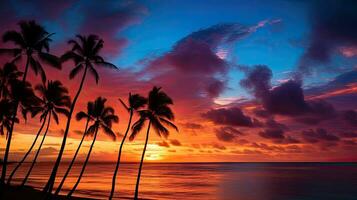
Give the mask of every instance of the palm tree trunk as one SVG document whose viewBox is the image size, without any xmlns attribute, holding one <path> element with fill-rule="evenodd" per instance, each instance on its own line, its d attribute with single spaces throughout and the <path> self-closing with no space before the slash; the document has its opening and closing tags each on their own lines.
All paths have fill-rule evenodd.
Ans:
<svg viewBox="0 0 357 200">
<path fill-rule="evenodd" d="M 85 130 L 83 134 L 82 138 L 77 149 L 71 162 L 68 167 L 68 168 L 63 177 L 62 180 L 59 185 L 55 193 L 55 195 L 58 195 L 62 188 L 66 178 L 67 178 L 68 175 L 75 161 L 80 149 L 86 135 L 85 132 L 86 134 L 89 122 L 89 118 L 86 123 Z"/>
<path fill-rule="evenodd" d="M 85 161 L 83 165 L 82 169 L 76 183 L 75 184 L 72 189 L 67 195 L 67 198 L 70 198 L 73 193 L 76 189 L 78 185 L 79 184 L 84 172 L 90 156 L 91 154 L 92 148 L 93 150 L 94 143 L 95 143 L 98 131 L 98 127 L 97 127 L 95 132 L 93 140 L 90 148 Z"/>
<path fill-rule="evenodd" d="M 146 137 L 145 143 L 142 155 L 140 164 L 139 169 L 138 175 L 137 178 L 135 193 L 134 200 L 138 200 L 138 193 L 140 181 L 142 167 L 145 155 L 147 145 L 149 136 L 150 129 L 151 125 L 151 121 L 150 120 L 148 127 Z"/>
<path fill-rule="evenodd" d="M 12 178 L 18 169 L 23 163 L 31 152 L 36 143 L 39 136 L 42 131 L 43 128 L 47 119 L 47 114 L 46 114 L 41 126 L 37 133 L 37 134 L 32 144 L 29 149 L 24 156 L 20 162 L 19 162 L 10 175 L 8 179 L 7 184 L 10 185 Z"/>
<path fill-rule="evenodd" d="M 41 142 L 39 146 L 35 156 L 29 169 L 21 185 L 22 188 L 26 183 L 28 179 L 28 177 L 29 177 L 36 162 L 39 154 L 41 150 L 43 143 L 45 139 L 50 125 L 51 117 L 51 111 L 49 111 L 49 115 L 46 129 L 43 135 L 42 141 Z"/>
<path fill-rule="evenodd" d="M 19 102 L 16 102 L 15 105 L 14 115 L 12 120 L 10 129 L 8 132 L 8 138 L 3 161 L 2 172 L 0 180 L 0 185 L 1 185 L 5 183 L 6 173 L 7 168 L 8 156 L 10 150 L 12 135 L 14 127 Z M 26 80 L 29 66 L 29 62 L 30 58 L 28 54 L 26 63 L 25 70 L 22 81 L 24 83 Z M 2 189 L 0 189 L 0 196 L 2 192 Z M 2 186 L 1 188 L 3 188 Z"/>
<path fill-rule="evenodd" d="M 70 126 L 71 120 L 72 115 L 75 107 L 76 102 L 80 94 L 83 87 L 84 82 L 86 77 L 88 66 L 89 65 L 86 65 L 79 88 L 75 96 L 71 105 L 69 115 L 67 121 L 66 127 L 63 138 L 61 146 L 57 159 L 53 168 L 51 174 L 47 183 L 43 190 L 43 192 L 48 192 L 48 194 L 51 194 L 54 184 L 57 173 L 58 168 L 60 164 L 64 150 Z"/>
<path fill-rule="evenodd" d="M 133 110 L 131 108 L 130 113 L 130 115 L 127 128 L 125 133 L 122 139 L 122 142 L 121 142 L 118 154 L 118 157 L 114 173 L 112 180 L 112 186 L 109 198 L 111 200 L 113 197 L 115 189 L 116 179 L 117 174 L 120 162 L 121 155 L 122 149 L 123 146 L 126 138 L 129 131 L 132 119 L 133 114 Z"/>
</svg>

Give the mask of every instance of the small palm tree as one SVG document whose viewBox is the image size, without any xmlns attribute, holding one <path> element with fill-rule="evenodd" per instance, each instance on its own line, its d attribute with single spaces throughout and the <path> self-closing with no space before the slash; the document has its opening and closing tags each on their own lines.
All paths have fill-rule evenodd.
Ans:
<svg viewBox="0 0 357 200">
<path fill-rule="evenodd" d="M 8 98 L 10 94 L 9 87 L 11 82 L 19 78 L 23 75 L 23 73 L 19 71 L 14 63 L 6 63 L 0 70 L 0 98 Z"/>
<path fill-rule="evenodd" d="M 117 123 L 119 120 L 118 116 L 115 115 L 114 110 L 112 107 L 106 107 L 105 105 L 106 99 L 101 97 L 99 97 L 94 101 L 96 102 L 90 102 L 93 112 L 89 113 L 91 115 L 87 117 L 92 118 L 94 122 L 93 123 L 88 129 L 86 133 L 88 135 L 89 135 L 93 136 L 93 140 L 86 158 L 81 170 L 80 174 L 75 184 L 69 193 L 68 192 L 67 198 L 70 198 L 80 182 L 84 172 L 90 156 L 96 139 L 99 128 L 102 128 L 103 132 L 115 140 L 116 136 L 114 132 L 111 129 L 113 122 Z"/>
<path fill-rule="evenodd" d="M 61 63 L 59 58 L 49 53 L 49 43 L 52 41 L 50 37 L 55 33 L 48 33 L 45 28 L 38 24 L 34 21 L 19 21 L 20 31 L 11 30 L 4 33 L 3 38 L 3 42 L 13 42 L 17 47 L 9 49 L 1 48 L 0 50 L 0 54 L 9 54 L 15 56 L 11 62 L 15 62 L 19 60 L 25 55 L 27 60 L 23 77 L 24 80 L 26 80 L 28 72 L 29 67 L 31 67 L 37 76 L 38 72 L 44 82 L 46 79 L 46 75 L 41 63 L 42 62 L 61 70 Z"/>
<path fill-rule="evenodd" d="M 57 172 L 64 150 L 70 126 L 71 120 L 75 105 L 83 87 L 86 76 L 88 71 L 95 77 L 97 84 L 99 80 L 99 76 L 94 66 L 107 67 L 117 69 L 115 65 L 107 62 L 99 55 L 101 50 L 103 47 L 104 41 L 95 35 L 89 35 L 88 37 L 79 35 L 77 35 L 78 40 L 71 40 L 68 42 L 73 48 L 62 56 L 62 61 L 66 61 L 71 60 L 75 63 L 75 67 L 73 69 L 70 73 L 70 78 L 73 79 L 82 69 L 83 72 L 79 88 L 73 100 L 69 113 L 69 115 L 64 133 L 62 142 L 60 150 L 54 166 L 52 170 L 51 174 L 47 183 L 43 190 L 45 192 L 51 193 L 52 191 Z"/>
<path fill-rule="evenodd" d="M 17 47 L 10 49 L 0 48 L 0 54 L 10 54 L 14 56 L 13 60 L 10 62 L 15 62 L 19 60 L 24 56 L 26 56 L 26 63 L 23 76 L 22 77 L 22 82 L 24 83 L 27 77 L 29 66 L 33 69 L 36 74 L 40 73 L 43 81 L 46 79 L 45 73 L 39 60 L 48 64 L 56 68 L 61 69 L 61 63 L 59 59 L 55 56 L 49 53 L 49 44 L 51 41 L 50 37 L 54 34 L 50 34 L 40 25 L 39 25 L 34 21 L 19 21 L 20 31 L 11 30 L 6 32 L 3 36 L 3 42 L 13 42 Z M 8 138 L 6 147 L 4 155 L 4 163 L 2 167 L 2 172 L 1 176 L 0 183 L 4 183 L 5 182 L 7 163 L 9 151 L 11 143 L 12 135 L 13 130 L 17 113 L 18 103 L 20 102 L 15 102 L 14 116 L 8 132 Z"/>
<path fill-rule="evenodd" d="M 56 190 L 55 195 L 58 195 L 61 190 L 66 179 L 76 159 L 82 144 L 86 136 L 89 136 L 85 133 L 87 133 L 89 122 L 90 122 L 92 118 L 91 118 L 93 111 L 93 104 L 89 102 L 88 101 L 87 108 L 87 112 L 82 111 L 78 112 L 76 116 L 76 120 L 79 121 L 83 119 L 86 119 L 85 129 L 83 133 L 82 138 L 78 146 L 73 158 L 68 167 L 59 185 Z"/>
<path fill-rule="evenodd" d="M 129 119 L 127 128 L 123 137 L 119 148 L 118 157 L 112 181 L 112 185 L 111 192 L 109 198 L 110 199 L 112 199 L 114 194 L 116 182 L 116 178 L 120 162 L 121 155 L 122 149 L 123 146 L 128 133 L 131 126 L 132 118 L 134 111 L 136 111 L 140 108 L 144 107 L 147 103 L 147 99 L 138 94 L 131 95 L 129 92 L 128 105 L 123 101 L 120 99 L 119 99 L 124 108 L 129 112 Z"/>
<path fill-rule="evenodd" d="M 47 126 L 43 135 L 42 140 L 27 174 L 23 180 L 22 185 L 25 184 L 36 162 L 37 158 L 39 154 L 49 128 L 52 116 L 57 124 L 59 123 L 59 119 L 58 114 L 62 114 L 66 116 L 68 115 L 68 106 L 69 108 L 71 103 L 68 94 L 68 90 L 64 87 L 60 81 L 48 81 L 47 85 L 37 85 L 35 89 L 39 92 L 40 97 L 40 105 L 36 106 L 32 106 L 25 110 L 25 117 L 27 112 L 31 112 L 32 116 L 33 117 L 40 113 L 41 113 L 40 120 L 42 124 L 36 135 L 34 140 L 32 144 L 20 162 L 19 162 L 10 175 L 7 183 L 10 184 L 12 178 L 18 169 L 23 163 L 31 152 L 35 144 L 45 125 L 47 120 Z"/>
<path fill-rule="evenodd" d="M 138 111 L 140 118 L 133 124 L 132 128 L 132 132 L 129 138 L 130 141 L 134 140 L 137 135 L 142 129 L 146 121 L 149 122 L 146 135 L 145 143 L 142 155 L 138 173 L 137 179 L 134 199 L 137 200 L 141 174 L 142 167 L 144 159 L 150 131 L 151 125 L 157 133 L 161 138 L 161 136 L 168 137 L 170 131 L 164 126 L 166 125 L 178 131 L 178 128 L 170 121 L 174 121 L 174 115 L 169 105 L 172 105 L 173 103 L 172 99 L 158 87 L 154 87 L 149 93 L 148 100 L 148 108 L 144 110 L 140 110 Z"/>
</svg>

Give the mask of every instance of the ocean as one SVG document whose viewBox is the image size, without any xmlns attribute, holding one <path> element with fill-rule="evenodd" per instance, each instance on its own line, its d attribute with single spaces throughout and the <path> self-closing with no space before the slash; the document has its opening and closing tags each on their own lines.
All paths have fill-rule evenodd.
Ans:
<svg viewBox="0 0 357 200">
<path fill-rule="evenodd" d="M 177 199 L 192 200 L 313 200 L 357 200 L 357 163 L 144 163 L 139 193 L 139 197 L 143 199 L 162 199 L 173 200 Z M 90 163 L 74 195 L 99 199 L 106 199 L 109 194 L 115 163 Z M 132 199 L 134 193 L 138 163 L 123 163 L 119 169 L 115 197 L 119 199 Z M 52 166 L 52 163 L 37 163 L 27 185 L 41 189 L 47 180 Z M 66 194 L 73 185 L 79 172 L 81 165 L 76 164 L 68 178 L 61 194 Z M 14 184 L 19 183 L 30 163 L 26 163 L 18 172 L 14 180 Z M 61 164 L 59 176 L 63 174 L 67 164 Z M 10 171 L 13 166 L 9 166 Z"/>
</svg>

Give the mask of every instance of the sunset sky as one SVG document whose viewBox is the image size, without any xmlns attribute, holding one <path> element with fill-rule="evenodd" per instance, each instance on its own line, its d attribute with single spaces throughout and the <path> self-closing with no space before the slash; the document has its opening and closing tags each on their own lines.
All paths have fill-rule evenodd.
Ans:
<svg viewBox="0 0 357 200">
<path fill-rule="evenodd" d="M 69 49 L 67 41 L 77 34 L 97 34 L 105 41 L 102 55 L 117 66 L 120 70 L 98 69 L 101 77 L 97 86 L 92 76 L 87 79 L 76 107 L 76 112 L 85 109 L 86 103 L 101 95 L 108 99 L 108 103 L 115 108 L 120 120 L 119 124 L 114 125 L 113 131 L 121 134 L 125 131 L 129 115 L 119 103 L 118 98 L 126 100 L 129 92 L 146 95 L 153 86 L 159 86 L 174 99 L 175 124 L 179 127 L 179 132 L 172 131 L 167 139 L 158 137 L 152 130 L 146 156 L 147 161 L 174 162 L 235 162 L 258 161 L 357 161 L 357 1 L 317 1 L 279 0 L 266 2 L 257 0 L 241 1 L 200 0 L 196 1 L 168 0 L 122 1 L 113 0 L 103 1 L 59 1 L 55 4 L 45 0 L 27 1 L 13 0 L 0 2 L 0 31 L 18 29 L 17 22 L 21 20 L 35 20 L 46 28 L 48 32 L 55 33 L 49 52 L 59 56 Z M 32 118 L 15 126 L 11 149 L 10 160 L 18 159 L 26 152 L 40 125 L 38 118 Z M 52 123 L 49 136 L 46 140 L 40 156 L 42 161 L 54 161 L 60 146 L 66 118 L 61 118 L 60 125 Z M 100 132 L 99 140 L 94 147 L 92 161 L 115 161 L 121 136 L 114 142 Z M 79 78 L 69 80 L 68 75 L 74 64 L 66 61 L 61 71 L 46 67 L 47 78 L 61 81 L 68 87 L 72 98 L 79 85 Z M 85 125 L 84 121 L 76 122 L 74 118 L 65 152 L 65 159 L 70 159 L 74 153 Z M 144 132 L 138 138 L 124 146 L 124 161 L 138 161 L 142 152 Z M 88 138 L 80 154 L 83 159 L 92 138 Z M 33 85 L 39 84 L 40 80 L 31 70 L 30 79 Z M 5 137 L 0 137 L 1 156 L 5 146 Z M 1 65 L 10 60 L 2 56 L 0 60 Z M 13 45 L 0 43 L 1 47 L 10 47 Z M 19 68 L 23 69 L 24 61 L 18 63 Z"/>
</svg>

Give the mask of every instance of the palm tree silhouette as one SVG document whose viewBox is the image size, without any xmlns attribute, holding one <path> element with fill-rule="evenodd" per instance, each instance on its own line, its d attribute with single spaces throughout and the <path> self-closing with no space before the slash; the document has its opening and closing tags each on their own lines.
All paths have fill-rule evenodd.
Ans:
<svg viewBox="0 0 357 200">
<path fill-rule="evenodd" d="M 20 78 L 23 74 L 23 73 L 19 71 L 14 63 L 6 63 L 0 70 L 0 97 L 1 99 L 8 98 L 10 94 L 9 87 L 11 82 L 16 79 Z"/>
<path fill-rule="evenodd" d="M 147 145 L 151 126 L 153 127 L 156 133 L 160 136 L 168 137 L 170 131 L 164 126 L 166 125 L 178 131 L 178 128 L 170 121 L 174 121 L 174 115 L 169 105 L 172 105 L 173 103 L 172 99 L 165 93 L 161 89 L 160 87 L 155 87 L 149 92 L 148 99 L 148 108 L 144 110 L 139 110 L 138 113 L 140 117 L 132 126 L 132 132 L 129 138 L 130 141 L 134 140 L 137 135 L 142 129 L 146 121 L 150 121 L 149 122 L 147 130 L 145 143 L 142 155 L 138 173 L 137 179 L 134 199 L 137 200 L 141 174 L 142 167 L 145 155 Z"/>
<path fill-rule="evenodd" d="M 24 56 L 26 56 L 26 63 L 22 80 L 23 84 L 26 80 L 27 76 L 29 67 L 31 67 L 36 74 L 40 73 L 43 81 L 46 79 L 45 73 L 39 60 L 59 69 L 61 69 L 61 62 L 56 56 L 49 54 L 49 44 L 51 41 L 50 37 L 54 34 L 49 34 L 43 27 L 39 25 L 34 21 L 19 21 L 20 31 L 11 30 L 4 33 L 3 38 L 3 42 L 10 42 L 14 43 L 18 47 L 10 49 L 0 48 L 0 54 L 10 54 L 14 56 L 13 60 L 10 62 L 15 62 L 19 60 Z M 13 130 L 17 113 L 18 103 L 20 102 L 15 102 L 15 106 L 13 120 L 10 126 L 10 130 L 8 132 L 8 138 L 6 147 L 4 155 L 4 163 L 2 167 L 2 172 L 0 182 L 1 184 L 5 182 L 6 173 L 8 156 L 11 143 L 12 135 Z"/>
<path fill-rule="evenodd" d="M 73 100 L 72 104 L 70 108 L 69 114 L 60 150 L 54 166 L 52 170 L 51 174 L 47 183 L 43 190 L 45 192 L 51 193 L 52 191 L 57 172 L 64 150 L 70 126 L 71 120 L 75 105 L 83 87 L 86 76 L 88 70 L 95 77 L 97 84 L 99 80 L 99 76 L 95 68 L 95 66 L 114 68 L 117 69 L 115 65 L 107 62 L 99 55 L 100 51 L 103 47 L 104 41 L 95 35 L 91 35 L 87 36 L 77 35 L 77 40 L 69 40 L 68 43 L 72 45 L 72 49 L 64 54 L 61 58 L 63 62 L 65 61 L 72 60 L 75 64 L 75 66 L 70 73 L 70 79 L 72 79 L 82 70 L 84 70 L 81 80 L 79 88 Z"/>
<path fill-rule="evenodd" d="M 36 115 L 41 113 L 40 120 L 42 124 L 32 144 L 20 162 L 19 162 L 10 175 L 7 183 L 10 184 L 12 178 L 18 169 L 23 163 L 26 159 L 32 150 L 47 121 L 47 125 L 41 142 L 37 151 L 30 167 L 21 185 L 24 186 L 35 164 L 48 131 L 50 123 L 52 117 L 58 125 L 59 119 L 58 114 L 62 114 L 68 117 L 68 109 L 71 103 L 70 98 L 68 95 L 68 91 L 63 85 L 60 81 L 48 81 L 47 85 L 41 84 L 42 85 L 37 85 L 35 89 L 39 92 L 40 97 L 40 105 L 36 106 L 31 106 L 25 110 L 25 116 L 27 112 L 31 112 L 32 117 L 36 116 Z"/>
<path fill-rule="evenodd" d="M 5 135 L 5 130 L 6 132 L 6 138 L 11 125 L 13 113 L 14 113 L 14 106 L 13 102 L 8 99 L 3 99 L 1 100 L 0 101 L 0 133 L 1 135 Z M 15 122 L 18 123 L 19 123 L 19 119 L 17 118 L 15 118 Z"/>
<path fill-rule="evenodd" d="M 87 107 L 87 112 L 82 111 L 78 112 L 76 116 L 76 120 L 79 121 L 83 119 L 86 119 L 86 123 L 84 132 L 83 133 L 82 138 L 78 146 L 73 158 L 68 167 L 59 185 L 56 190 L 55 195 L 58 195 L 61 190 L 66 179 L 75 161 L 80 149 L 83 142 L 86 136 L 89 136 L 85 133 L 87 133 L 89 122 L 90 122 L 92 118 L 90 113 L 93 113 L 93 108 L 92 103 L 88 102 Z"/>
<path fill-rule="evenodd" d="M 132 117 L 134 113 L 134 111 L 136 111 L 140 108 L 144 107 L 147 103 L 147 99 L 138 94 L 131 95 L 131 93 L 129 93 L 128 102 L 128 106 L 125 102 L 120 99 L 119 100 L 123 106 L 129 113 L 129 119 L 127 128 L 123 137 L 119 148 L 118 157 L 114 173 L 112 181 L 112 186 L 110 194 L 109 199 L 112 199 L 114 194 L 116 181 L 116 178 L 120 162 L 121 155 L 122 149 L 123 146 L 128 133 L 131 125 Z"/>
<path fill-rule="evenodd" d="M 94 101 L 96 102 L 91 102 L 89 103 L 92 108 L 93 112 L 89 113 L 90 115 L 86 117 L 92 118 L 94 122 L 93 123 L 88 129 L 86 133 L 88 135 L 89 135 L 93 136 L 93 140 L 86 158 L 81 170 L 80 174 L 75 184 L 71 190 L 67 195 L 67 198 L 70 198 L 73 193 L 76 189 L 81 179 L 84 172 L 90 156 L 96 139 L 99 128 L 102 128 L 103 132 L 115 140 L 116 136 L 114 132 L 111 129 L 113 122 L 117 123 L 119 120 L 118 116 L 115 115 L 114 110 L 112 107 L 106 107 L 105 105 L 106 99 L 101 97 L 99 97 Z"/>
</svg>

